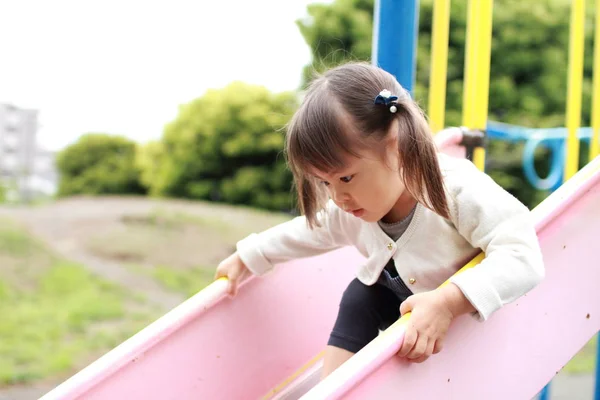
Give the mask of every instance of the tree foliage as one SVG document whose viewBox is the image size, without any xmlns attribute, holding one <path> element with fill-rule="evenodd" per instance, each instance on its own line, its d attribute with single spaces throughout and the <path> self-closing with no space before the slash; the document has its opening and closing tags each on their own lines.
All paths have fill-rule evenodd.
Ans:
<svg viewBox="0 0 600 400">
<path fill-rule="evenodd" d="M 542 2 L 526 2 L 518 0 L 494 0 L 493 27 L 489 98 L 489 119 L 530 127 L 547 127 L 564 126 L 565 122 L 569 33 L 570 0 L 550 0 Z M 373 23 L 374 0 L 335 0 L 330 4 L 313 4 L 308 7 L 309 18 L 297 21 L 301 33 L 312 50 L 313 62 L 304 68 L 304 85 L 310 80 L 313 73 L 349 60 L 370 61 Z M 448 56 L 446 108 L 446 126 L 456 126 L 462 124 L 462 107 L 467 7 L 467 0 L 456 0 L 451 2 L 451 9 Z M 491 141 L 488 154 L 488 171 L 493 178 L 531 207 L 545 195 L 535 191 L 523 177 L 520 164 L 522 145 Z M 428 91 L 431 63 L 436 61 L 430 59 L 433 12 L 433 0 L 420 0 L 415 98 L 427 112 Z M 588 0 L 586 6 L 587 11 L 582 123 L 587 124 L 590 120 L 592 57 L 593 16 L 594 2 Z M 541 151 L 536 161 L 542 176 L 547 171 L 546 152 Z"/>
<path fill-rule="evenodd" d="M 150 195 L 157 195 L 158 188 L 155 183 L 160 175 L 160 161 L 163 156 L 164 151 L 164 147 L 161 141 L 157 140 L 152 140 L 143 145 L 139 145 L 136 152 L 135 161 L 135 166 L 140 172 L 140 182 L 144 187 L 148 189 Z"/>
<path fill-rule="evenodd" d="M 368 60 L 371 54 L 374 0 L 336 0 L 330 4 L 314 3 L 307 6 L 308 18 L 296 21 L 297 25 L 306 42 L 311 47 L 313 62 L 309 65 L 305 66 L 303 72 L 303 83 L 309 82 L 315 72 L 321 72 L 330 67 L 349 60 Z"/>
<path fill-rule="evenodd" d="M 89 133 L 80 137 L 78 141 L 62 150 L 57 156 L 57 166 L 61 178 L 57 195 L 62 196 L 80 194 L 98 195 L 103 194 L 142 194 L 146 191 L 139 182 L 139 173 L 134 164 L 136 143 L 124 137 L 99 133 Z"/>
<path fill-rule="evenodd" d="M 167 125 L 160 146 L 154 143 L 138 161 L 146 165 L 142 178 L 154 195 L 184 197 L 250 205 L 267 209 L 288 210 L 292 208 L 291 187 L 291 176 L 285 165 L 283 154 L 284 137 L 283 128 L 298 105 L 294 93 L 273 94 L 264 87 L 234 82 L 221 90 L 210 90 L 200 97 L 182 106 L 176 119 Z M 155 164 L 149 168 L 152 158 Z"/>
</svg>

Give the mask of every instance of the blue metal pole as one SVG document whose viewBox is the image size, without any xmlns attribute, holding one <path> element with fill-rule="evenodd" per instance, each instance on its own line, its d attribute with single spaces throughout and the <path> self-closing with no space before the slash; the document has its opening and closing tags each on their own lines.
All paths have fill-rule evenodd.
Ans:
<svg viewBox="0 0 600 400">
<path fill-rule="evenodd" d="M 596 363 L 595 383 L 594 400 L 600 400 L 600 332 L 597 337 L 597 342 Z"/>
<path fill-rule="evenodd" d="M 391 73 L 406 90 L 413 94 L 415 80 L 419 8 L 419 0 L 375 0 L 372 55 L 372 63 Z"/>
<path fill-rule="evenodd" d="M 539 400 L 549 400 L 550 398 L 550 383 L 548 383 L 542 390 L 540 393 Z"/>
</svg>

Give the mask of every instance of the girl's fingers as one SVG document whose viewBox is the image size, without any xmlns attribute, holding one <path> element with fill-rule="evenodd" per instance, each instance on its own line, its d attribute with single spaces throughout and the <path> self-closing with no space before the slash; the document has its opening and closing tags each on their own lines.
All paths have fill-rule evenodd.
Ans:
<svg viewBox="0 0 600 400">
<path fill-rule="evenodd" d="M 401 347 L 398 353 L 399 356 L 404 357 L 412 351 L 417 341 L 417 333 L 413 326 L 409 324 L 406 329 L 403 342 Z"/>
<path fill-rule="evenodd" d="M 443 340 L 437 339 L 439 340 L 436 340 L 433 351 L 433 354 L 438 354 L 443 348 Z"/>
<path fill-rule="evenodd" d="M 415 345 L 412 350 L 408 353 L 407 358 L 412 359 L 417 359 L 424 355 L 426 355 L 427 345 L 428 347 L 428 341 L 426 337 L 424 336 L 419 336 L 417 341 Z"/>
</svg>

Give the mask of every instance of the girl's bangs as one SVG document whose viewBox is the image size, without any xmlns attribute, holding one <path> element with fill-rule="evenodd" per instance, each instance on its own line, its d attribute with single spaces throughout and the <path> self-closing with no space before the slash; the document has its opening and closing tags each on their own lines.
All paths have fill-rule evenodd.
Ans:
<svg viewBox="0 0 600 400">
<path fill-rule="evenodd" d="M 339 110 L 333 105 L 331 99 L 325 104 L 319 104 L 318 99 L 312 99 L 305 103 L 292 122 L 288 131 L 288 142 L 287 149 L 289 161 L 293 169 L 306 177 L 314 172 L 334 173 L 345 168 L 347 155 L 359 156 L 352 148 L 348 133 L 344 131 L 344 125 L 338 121 Z"/>
</svg>

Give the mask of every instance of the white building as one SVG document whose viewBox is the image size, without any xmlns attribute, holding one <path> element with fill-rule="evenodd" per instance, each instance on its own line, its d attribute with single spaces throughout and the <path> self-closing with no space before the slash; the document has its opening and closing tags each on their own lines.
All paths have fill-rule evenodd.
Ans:
<svg viewBox="0 0 600 400">
<path fill-rule="evenodd" d="M 55 157 L 53 153 L 40 148 L 37 143 L 36 138 L 38 127 L 38 110 L 19 108 L 9 104 L 0 104 L 0 179 L 4 186 L 10 189 L 9 194 L 12 200 L 30 201 L 41 196 L 45 197 L 54 195 L 56 191 L 58 182 L 58 176 L 55 165 Z"/>
</svg>

